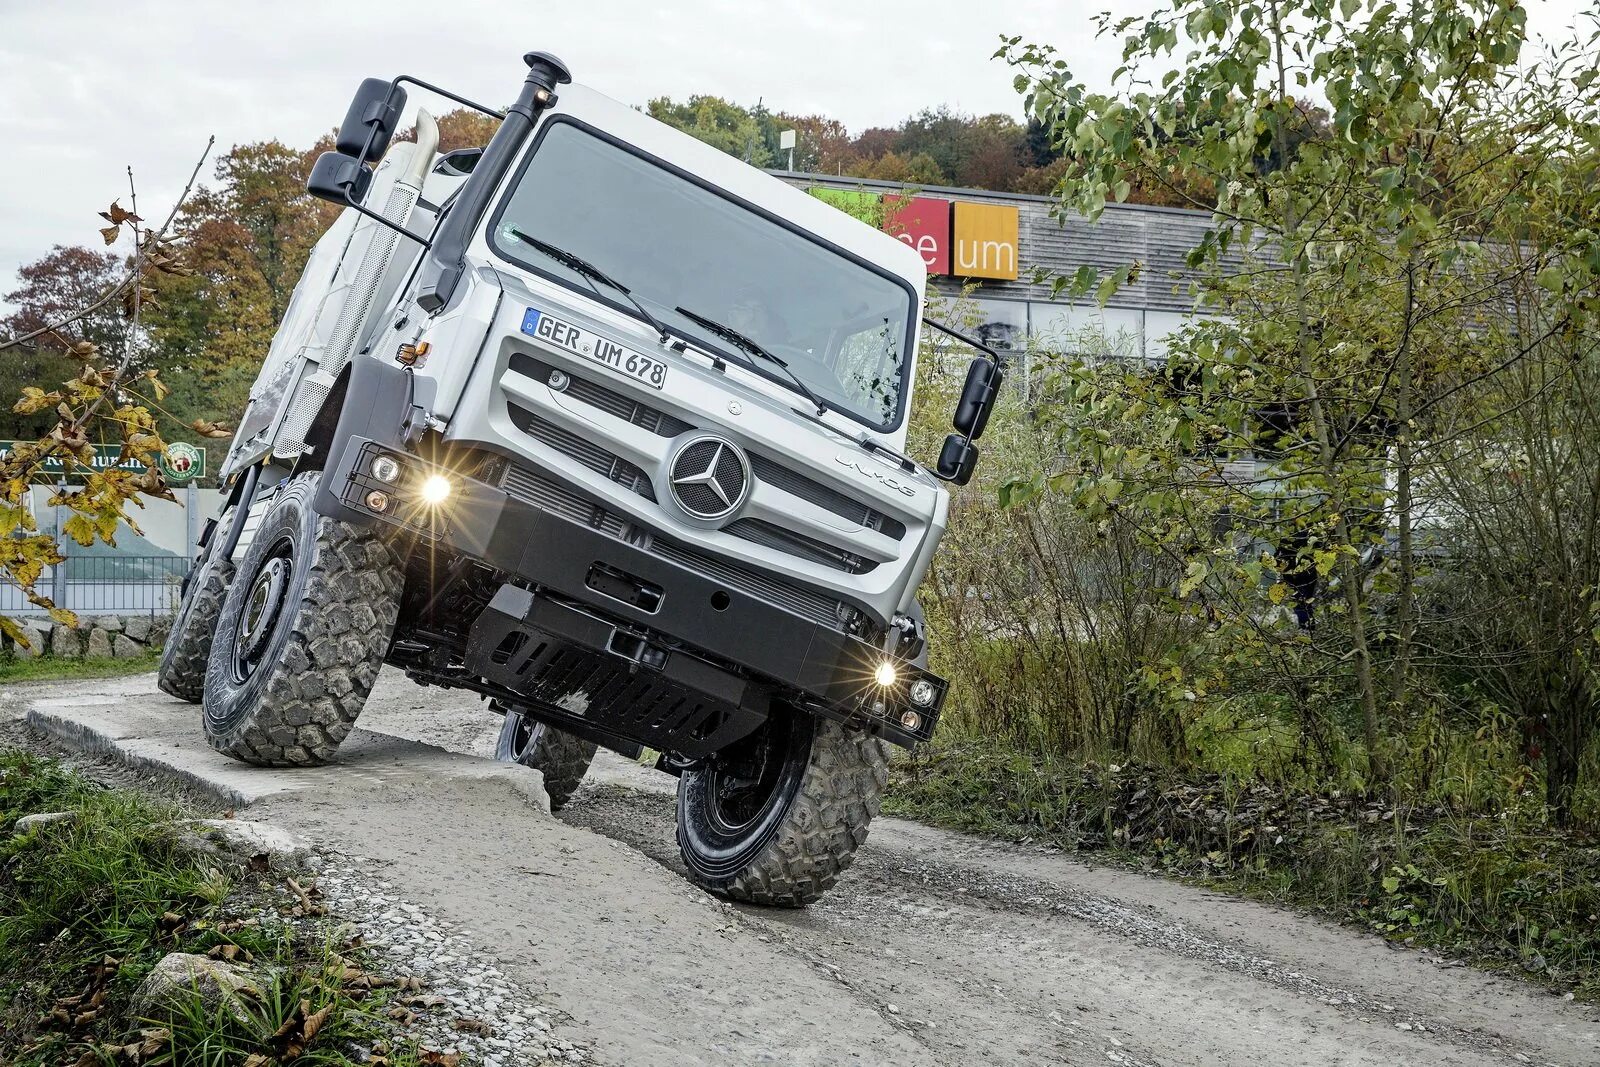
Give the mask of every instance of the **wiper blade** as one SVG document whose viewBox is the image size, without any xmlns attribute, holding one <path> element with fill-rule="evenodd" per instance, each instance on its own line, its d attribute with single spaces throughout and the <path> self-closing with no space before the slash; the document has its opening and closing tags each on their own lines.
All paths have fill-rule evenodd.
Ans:
<svg viewBox="0 0 1600 1067">
<path fill-rule="evenodd" d="M 747 353 L 763 358 L 780 368 L 798 391 L 814 405 L 819 416 L 826 412 L 828 406 L 805 381 L 789 367 L 787 362 L 741 332 L 679 305 L 674 310 L 719 337 L 732 343 Z"/>
<path fill-rule="evenodd" d="M 528 234 L 513 226 L 508 226 L 506 230 L 511 236 L 585 277 L 606 285 L 622 295 L 636 310 L 640 318 L 656 330 L 661 344 L 667 344 L 671 339 L 671 333 L 632 293 L 630 289 L 584 259 L 559 247 Z"/>
</svg>

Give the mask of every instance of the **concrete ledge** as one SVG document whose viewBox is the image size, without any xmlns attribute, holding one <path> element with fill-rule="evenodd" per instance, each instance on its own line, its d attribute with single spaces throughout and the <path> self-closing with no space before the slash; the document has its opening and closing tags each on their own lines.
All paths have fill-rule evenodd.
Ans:
<svg viewBox="0 0 1600 1067">
<path fill-rule="evenodd" d="M 448 779 L 500 779 L 532 806 L 549 811 L 541 773 L 526 767 L 452 753 L 423 743 L 360 729 L 353 731 L 332 765 L 302 768 L 262 768 L 241 763 L 212 750 L 203 736 L 199 708 L 158 691 L 153 674 L 117 679 L 59 683 L 29 695 L 24 720 L 28 727 L 76 751 L 112 759 L 138 771 L 166 776 L 226 806 L 243 807 L 271 796 L 324 789 L 334 782 L 380 787 L 417 774 Z"/>
</svg>

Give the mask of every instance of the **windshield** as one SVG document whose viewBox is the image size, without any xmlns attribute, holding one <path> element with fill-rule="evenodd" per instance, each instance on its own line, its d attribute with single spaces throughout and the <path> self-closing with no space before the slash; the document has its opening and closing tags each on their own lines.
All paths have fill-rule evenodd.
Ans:
<svg viewBox="0 0 1600 1067">
<path fill-rule="evenodd" d="M 912 296 L 905 285 L 665 167 L 565 120 L 550 120 L 512 192 L 496 215 L 489 238 L 499 255 L 612 304 L 620 298 L 602 286 L 597 290 L 577 271 L 542 254 L 514 236 L 514 230 L 530 234 L 590 263 L 623 284 L 674 331 L 706 348 L 740 358 L 739 349 L 675 309 L 681 307 L 739 332 L 782 359 L 828 405 L 876 429 L 894 429 L 901 417 Z M 755 363 L 751 369 L 792 389 L 776 366 Z"/>
</svg>

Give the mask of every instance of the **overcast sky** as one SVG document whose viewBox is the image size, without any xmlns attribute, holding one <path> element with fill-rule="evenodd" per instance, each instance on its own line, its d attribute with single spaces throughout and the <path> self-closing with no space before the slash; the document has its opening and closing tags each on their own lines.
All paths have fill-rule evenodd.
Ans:
<svg viewBox="0 0 1600 1067">
<path fill-rule="evenodd" d="M 1148 10 L 1152 0 L 676 0 L 671 4 L 624 0 L 555 3 L 532 0 L 211 0 L 205 3 L 110 0 L 0 0 L 0 288 L 0 294 L 15 287 L 15 268 L 59 244 L 94 242 L 97 211 L 126 190 L 125 166 L 132 164 L 147 216 L 170 204 L 210 133 L 221 147 L 270 138 L 305 146 L 337 122 L 361 77 L 412 74 L 492 104 L 512 99 L 524 74 L 520 53 L 543 48 L 565 59 L 577 79 L 632 105 L 657 95 L 718 94 L 751 105 L 761 96 L 772 110 L 828 113 L 854 130 L 897 122 L 921 107 L 943 104 L 974 113 L 1021 112 L 1007 67 L 990 59 L 1002 31 L 1054 44 L 1071 57 L 1079 77 L 1103 86 L 1116 62 L 1115 50 L 1092 42 L 1091 14 L 1108 7 L 1128 12 Z M 1534 0 L 1536 25 L 1563 26 L 1586 0 Z"/>
</svg>

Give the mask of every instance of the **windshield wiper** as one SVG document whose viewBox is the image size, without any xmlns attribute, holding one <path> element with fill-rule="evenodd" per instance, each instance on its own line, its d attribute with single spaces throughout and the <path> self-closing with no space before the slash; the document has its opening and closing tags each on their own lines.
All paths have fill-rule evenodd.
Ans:
<svg viewBox="0 0 1600 1067">
<path fill-rule="evenodd" d="M 782 370 L 798 391 L 814 405 L 819 416 L 826 412 L 827 405 L 784 360 L 771 352 L 757 342 L 737 330 L 680 306 L 673 310 L 696 323 L 715 335 L 735 345 L 750 355 L 758 356 L 774 364 Z"/>
<path fill-rule="evenodd" d="M 513 226 L 508 226 L 506 232 L 515 238 L 588 279 L 601 282 L 625 297 L 638 312 L 639 317 L 655 329 L 662 344 L 667 344 L 671 339 L 671 333 L 632 293 L 628 287 L 615 280 L 599 268 L 576 255 L 524 232 Z"/>
</svg>

